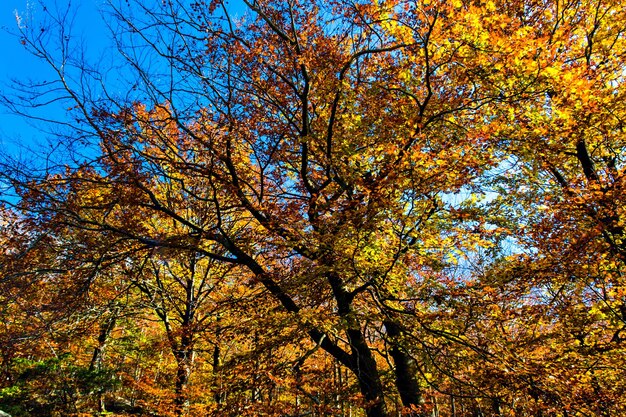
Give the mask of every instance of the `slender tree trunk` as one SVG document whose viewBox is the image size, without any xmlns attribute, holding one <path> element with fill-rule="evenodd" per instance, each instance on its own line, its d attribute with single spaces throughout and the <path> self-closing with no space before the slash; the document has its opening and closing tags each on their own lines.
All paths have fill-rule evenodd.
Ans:
<svg viewBox="0 0 626 417">
<path fill-rule="evenodd" d="M 189 395 L 188 391 L 189 381 L 193 364 L 194 356 L 193 343 L 192 336 L 184 330 L 181 339 L 178 351 L 174 355 L 177 361 L 177 369 L 175 385 L 175 399 L 176 415 L 181 416 L 186 414 L 189 406 Z"/>
<path fill-rule="evenodd" d="M 215 343 L 216 343 L 213 350 L 212 363 L 213 373 L 214 375 L 216 387 L 214 394 L 214 400 L 217 404 L 221 404 L 223 397 L 221 382 L 221 374 L 220 376 L 221 368 L 221 361 L 220 356 L 221 354 L 219 345 L 217 340 L 219 340 L 219 335 L 218 338 Z"/>
<path fill-rule="evenodd" d="M 101 324 L 96 347 L 95 347 L 89 367 L 89 371 L 93 372 L 101 369 L 104 355 L 104 351 L 108 337 L 114 328 L 117 320 L 117 316 L 119 312 L 119 308 L 114 308 L 110 317 L 105 322 Z M 98 405 L 98 409 L 100 413 L 106 412 L 106 409 L 102 392 L 99 390 L 97 395 Z"/>
<path fill-rule="evenodd" d="M 96 346 L 93 353 L 89 368 L 90 371 L 99 370 L 101 367 L 103 358 L 104 350 L 107 340 L 116 323 L 118 311 L 116 308 L 112 313 L 111 317 L 106 320 L 103 324 L 101 324 Z"/>
<path fill-rule="evenodd" d="M 192 360 L 190 356 L 194 354 L 190 351 L 180 352 L 179 357 L 177 360 L 177 370 L 175 384 L 175 398 L 176 414 L 181 416 L 186 414 L 189 404 L 189 398 L 188 391 L 189 379 L 191 372 L 191 364 Z"/>
<path fill-rule="evenodd" d="M 456 417 L 456 409 L 455 398 L 452 394 L 450 397 L 450 399 L 451 417 Z"/>
</svg>

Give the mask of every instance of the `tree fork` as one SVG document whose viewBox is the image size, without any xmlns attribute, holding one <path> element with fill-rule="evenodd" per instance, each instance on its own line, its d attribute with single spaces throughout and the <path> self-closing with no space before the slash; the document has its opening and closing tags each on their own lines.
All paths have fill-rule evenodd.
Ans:
<svg viewBox="0 0 626 417">
<path fill-rule="evenodd" d="M 395 384 L 401 399 L 403 406 L 407 407 L 418 406 L 422 403 L 422 398 L 420 386 L 416 376 L 418 372 L 415 361 L 409 354 L 404 351 L 400 345 L 401 329 L 398 324 L 390 320 L 385 320 L 384 324 L 391 345 L 390 354 L 394 363 Z M 406 416 L 417 417 L 422 417 L 423 414 L 413 412 L 409 412 Z"/>
<path fill-rule="evenodd" d="M 354 315 L 352 309 L 352 301 L 355 295 L 349 292 L 344 288 L 342 280 L 334 273 L 327 274 L 327 279 L 332 289 L 337 305 L 339 316 L 345 321 L 347 328 L 346 332 L 351 349 L 351 356 L 353 359 L 350 369 L 356 376 L 358 381 L 360 390 L 367 402 L 366 407 L 366 412 L 368 417 L 387 417 L 386 406 L 384 400 L 384 391 L 375 359 L 370 348 L 367 343 L 365 336 L 358 320 Z"/>
</svg>

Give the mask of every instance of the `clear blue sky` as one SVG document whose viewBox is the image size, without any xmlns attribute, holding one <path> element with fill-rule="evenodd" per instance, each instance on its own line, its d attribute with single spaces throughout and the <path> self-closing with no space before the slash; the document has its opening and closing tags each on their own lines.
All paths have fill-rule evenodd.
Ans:
<svg viewBox="0 0 626 417">
<path fill-rule="evenodd" d="M 0 60 L 0 93 L 7 93 L 12 79 L 26 80 L 30 79 L 38 81 L 57 79 L 46 64 L 29 54 L 21 43 L 19 37 L 11 34 L 18 32 L 16 13 L 20 15 L 25 23 L 34 22 L 32 27 L 37 27 L 46 14 L 42 9 L 46 7 L 51 10 L 66 8 L 70 1 L 75 14 L 71 22 L 71 38 L 75 45 L 83 45 L 87 61 L 107 67 L 107 55 L 113 59 L 111 35 L 102 15 L 107 16 L 107 4 L 109 0 L 0 0 L 0 46 L 2 53 Z M 48 137 L 40 132 L 36 126 L 32 126 L 33 122 L 7 113 L 6 109 L 0 105 L 0 153 L 4 152 L 15 153 L 25 146 L 34 147 L 46 144 Z M 65 108 L 60 103 L 55 107 L 46 109 L 45 115 L 62 120 L 66 114 Z M 123 73 L 104 70 L 107 77 L 114 82 L 121 82 L 120 86 L 125 85 Z M 235 16 L 243 12 L 244 8 L 240 0 L 231 0 L 228 7 Z M 148 4 L 158 0 L 142 0 Z"/>
<path fill-rule="evenodd" d="M 32 19 L 35 24 L 43 18 L 42 5 L 52 8 L 56 4 L 63 8 L 70 0 L 0 0 L 0 47 L 2 54 L 0 61 L 0 90 L 3 94 L 7 91 L 12 79 L 22 79 L 45 80 L 47 75 L 52 78 L 49 68 L 36 58 L 29 54 L 20 42 L 19 38 L 11 34 L 17 32 L 16 12 L 26 21 Z M 109 43 L 109 37 L 108 31 L 100 15 L 100 10 L 104 0 L 75 0 L 71 2 L 76 14 L 73 23 L 72 36 L 83 39 L 88 50 L 96 57 Z M 45 136 L 28 122 L 18 117 L 8 114 L 5 108 L 0 107 L 0 146 L 2 150 L 11 153 L 18 150 L 19 145 L 36 146 L 45 142 Z M 49 109 L 62 117 L 64 110 L 59 106 L 56 110 Z"/>
</svg>

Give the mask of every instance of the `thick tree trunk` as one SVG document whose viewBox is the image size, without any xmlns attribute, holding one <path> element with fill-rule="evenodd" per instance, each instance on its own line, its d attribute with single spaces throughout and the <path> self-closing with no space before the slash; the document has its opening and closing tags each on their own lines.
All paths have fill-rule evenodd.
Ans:
<svg viewBox="0 0 626 417">
<path fill-rule="evenodd" d="M 413 406 L 419 406 L 422 402 L 421 389 L 417 377 L 418 373 L 417 366 L 414 359 L 402 349 L 400 342 L 401 332 L 400 325 L 388 319 L 384 324 L 388 336 L 388 340 L 391 346 L 390 353 L 394 363 L 395 384 L 401 399 L 403 406 L 409 408 Z M 422 413 L 408 412 L 407 416 L 421 417 Z"/>
<path fill-rule="evenodd" d="M 351 369 L 356 376 L 359 384 L 360 391 L 363 395 L 366 401 L 366 413 L 368 417 L 388 417 L 384 400 L 384 392 L 375 360 L 369 347 L 361 330 L 351 329 L 347 331 L 355 366 Z"/>
<path fill-rule="evenodd" d="M 339 315 L 345 322 L 347 328 L 346 332 L 351 350 L 351 356 L 352 358 L 350 370 L 356 375 L 360 390 L 366 401 L 366 412 L 368 417 L 388 417 L 384 400 L 384 392 L 376 362 L 359 322 L 352 309 L 352 303 L 354 295 L 346 290 L 341 279 L 335 273 L 329 273 L 327 277 L 332 289 L 337 305 Z"/>
</svg>

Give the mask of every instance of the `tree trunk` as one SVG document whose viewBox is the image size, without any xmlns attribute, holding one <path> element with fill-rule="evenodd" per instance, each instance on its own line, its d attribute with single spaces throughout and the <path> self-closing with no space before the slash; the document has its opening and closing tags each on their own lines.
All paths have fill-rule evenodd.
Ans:
<svg viewBox="0 0 626 417">
<path fill-rule="evenodd" d="M 177 363 L 177 370 L 175 384 L 175 401 L 176 415 L 181 416 L 186 414 L 189 406 L 189 397 L 188 388 L 194 356 L 193 343 L 192 338 L 189 334 L 183 333 L 178 351 L 174 353 Z"/>
<path fill-rule="evenodd" d="M 117 316 L 119 312 L 119 307 L 114 308 L 110 317 L 105 322 L 101 324 L 96 347 L 95 347 L 89 367 L 89 371 L 93 372 L 101 369 L 104 355 L 104 350 L 108 338 L 115 326 L 117 320 Z M 106 412 L 106 409 L 102 392 L 99 389 L 97 395 L 98 405 L 98 409 L 100 413 Z"/>
<path fill-rule="evenodd" d="M 188 388 L 190 373 L 191 375 L 191 361 L 188 356 L 193 353 L 189 352 L 181 352 L 177 361 L 177 370 L 175 384 L 175 399 L 176 415 L 181 416 L 186 414 L 189 404 Z"/>
<path fill-rule="evenodd" d="M 220 376 L 221 368 L 221 361 L 220 356 L 221 354 L 219 344 L 219 331 L 216 340 L 215 345 L 213 350 L 212 361 L 213 374 L 216 379 L 215 383 L 216 387 L 214 394 L 214 401 L 218 404 L 222 404 L 223 394 L 221 391 L 221 374 Z"/>
<path fill-rule="evenodd" d="M 366 401 L 366 413 L 368 417 L 387 417 L 387 413 L 384 398 L 384 392 L 375 360 L 362 332 L 361 329 L 349 329 L 347 332 L 350 345 L 352 350 L 355 366 L 352 370 L 356 375 L 359 385 L 360 391 L 363 395 Z"/>
<path fill-rule="evenodd" d="M 408 408 L 421 405 L 422 399 L 420 386 L 417 377 L 418 373 L 417 366 L 414 359 L 402 349 L 400 343 L 401 329 L 399 325 L 391 320 L 386 320 L 384 324 L 388 337 L 388 340 L 391 345 L 390 354 L 394 363 L 395 384 L 401 399 L 403 406 Z M 424 414 L 413 412 L 409 412 L 407 416 L 416 417 L 420 417 Z"/>
<path fill-rule="evenodd" d="M 114 309 L 110 318 L 107 319 L 104 323 L 100 325 L 100 331 L 98 336 L 97 343 L 93 353 L 89 368 L 90 371 L 99 370 L 101 366 L 103 358 L 104 350 L 107 340 L 116 323 L 118 311 L 118 309 Z"/>
<path fill-rule="evenodd" d="M 360 390 L 366 401 L 366 413 L 368 417 L 387 417 L 387 412 L 384 400 L 384 392 L 376 362 L 359 322 L 352 310 L 352 302 L 354 295 L 346 290 L 341 279 L 335 273 L 329 273 L 327 277 L 332 289 L 337 305 L 339 315 L 345 322 L 347 328 L 346 332 L 351 350 L 351 363 L 350 370 L 356 375 Z"/>
</svg>

